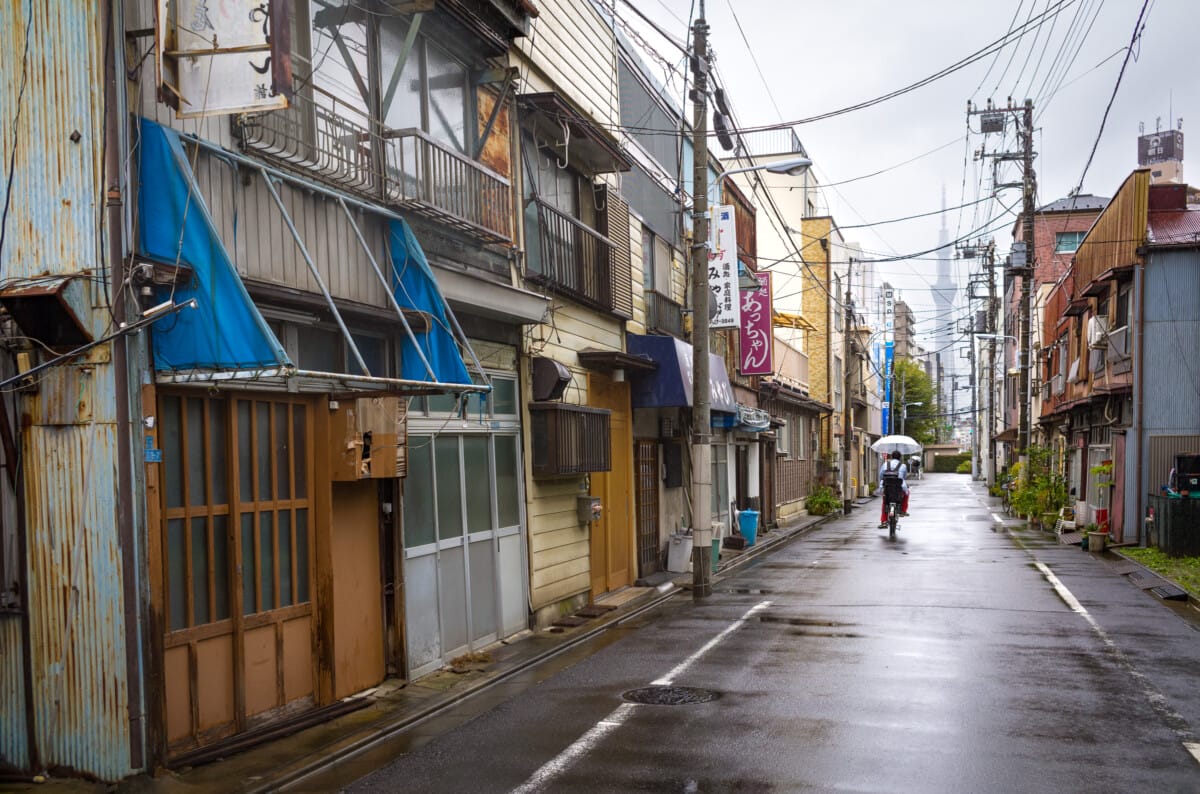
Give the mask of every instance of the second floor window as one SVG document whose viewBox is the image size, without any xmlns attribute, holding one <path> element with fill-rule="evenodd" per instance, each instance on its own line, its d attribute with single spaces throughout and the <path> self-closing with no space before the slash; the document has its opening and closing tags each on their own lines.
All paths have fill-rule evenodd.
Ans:
<svg viewBox="0 0 1200 794">
<path fill-rule="evenodd" d="M 1075 252 L 1079 247 L 1086 233 L 1085 231 L 1071 231 L 1069 232 L 1057 232 L 1055 235 L 1055 253 L 1068 253 Z"/>
<path fill-rule="evenodd" d="M 666 240 L 656 235 L 646 226 L 642 226 L 643 282 L 645 290 L 653 290 L 666 297 L 670 298 L 672 293 L 671 274 L 672 252 L 670 247 Z"/>
<path fill-rule="evenodd" d="M 381 54 L 381 102 L 385 126 L 392 129 L 418 128 L 427 133 L 441 144 L 460 152 L 466 152 L 468 144 L 468 119 L 471 114 L 469 71 L 466 66 L 424 35 L 416 35 L 398 76 L 396 70 L 411 30 L 410 25 L 400 20 L 384 17 L 380 26 Z"/>
</svg>

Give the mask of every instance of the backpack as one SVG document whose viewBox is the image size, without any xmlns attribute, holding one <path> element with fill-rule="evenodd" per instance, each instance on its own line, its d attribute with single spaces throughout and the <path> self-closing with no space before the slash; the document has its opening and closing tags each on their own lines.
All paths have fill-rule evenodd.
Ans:
<svg viewBox="0 0 1200 794">
<path fill-rule="evenodd" d="M 885 497 L 890 501 L 900 501 L 902 497 L 903 491 L 902 481 L 899 470 L 903 462 L 889 459 L 885 464 L 882 477 Z M 896 464 L 893 469 L 892 463 Z"/>
</svg>

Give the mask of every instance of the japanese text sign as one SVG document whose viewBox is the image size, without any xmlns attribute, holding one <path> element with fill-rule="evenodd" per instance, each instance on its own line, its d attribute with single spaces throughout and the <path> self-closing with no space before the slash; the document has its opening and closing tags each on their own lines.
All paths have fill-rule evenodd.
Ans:
<svg viewBox="0 0 1200 794">
<path fill-rule="evenodd" d="M 773 373 L 773 339 L 771 273 L 753 273 L 761 285 L 759 289 L 740 290 L 740 306 L 741 322 L 739 340 L 740 359 L 739 370 L 742 375 L 769 375 Z"/>
<path fill-rule="evenodd" d="M 709 325 L 713 328 L 738 328 L 740 324 L 740 306 L 738 298 L 738 267 L 734 207 L 730 205 L 720 205 L 713 208 L 710 229 L 710 248 L 708 260 L 708 279 L 717 310 Z"/>
</svg>

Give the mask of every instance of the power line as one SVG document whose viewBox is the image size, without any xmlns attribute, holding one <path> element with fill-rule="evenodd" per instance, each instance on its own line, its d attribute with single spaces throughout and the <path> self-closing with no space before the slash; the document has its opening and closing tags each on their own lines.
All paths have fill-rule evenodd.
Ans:
<svg viewBox="0 0 1200 794">
<path fill-rule="evenodd" d="M 838 109 L 796 120 L 756 126 L 738 127 L 735 131 L 741 133 L 785 129 L 835 117 L 870 107 L 911 92 L 957 72 L 1020 39 L 1027 33 L 1038 28 L 1080 0 L 1059 0 L 1040 14 L 1032 16 L 1020 26 L 982 48 L 938 71 L 915 82 L 873 98 Z M 635 7 L 633 0 L 621 1 L 675 46 L 684 49 Z M 676 134 L 676 130 L 658 130 L 651 128 L 621 128 L 628 132 L 638 131 L 654 134 Z M 715 137 L 715 132 L 708 132 L 709 137 Z"/>
<path fill-rule="evenodd" d="M 1074 192 L 1078 195 L 1098 147 L 1112 106 L 1114 102 L 1126 68 L 1132 55 L 1134 46 L 1144 29 L 1143 19 L 1151 0 L 1144 0 L 1132 33 L 1130 43 L 1126 51 L 1126 55 L 1119 72 L 1110 97 L 1105 109 L 1097 135 Z"/>
</svg>

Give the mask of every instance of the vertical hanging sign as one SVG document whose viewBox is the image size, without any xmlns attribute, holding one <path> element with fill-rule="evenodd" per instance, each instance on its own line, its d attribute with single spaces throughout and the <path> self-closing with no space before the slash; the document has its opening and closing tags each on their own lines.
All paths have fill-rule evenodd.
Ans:
<svg viewBox="0 0 1200 794">
<path fill-rule="evenodd" d="M 160 101 L 175 109 L 181 118 L 286 109 L 292 89 L 290 29 L 291 0 L 157 0 L 155 60 Z"/>
<path fill-rule="evenodd" d="M 883 324 L 884 355 L 882 364 L 883 369 L 884 391 L 881 421 L 882 431 L 885 435 L 891 433 L 891 394 L 894 351 L 894 325 L 895 301 L 894 290 L 889 286 L 884 289 L 883 296 L 884 317 Z"/>
<path fill-rule="evenodd" d="M 771 273 L 753 273 L 761 286 L 757 289 L 740 290 L 740 309 L 741 321 L 739 337 L 739 349 L 740 353 L 739 372 L 743 375 L 773 375 L 773 339 Z"/>
<path fill-rule="evenodd" d="M 708 279 L 716 311 L 709 322 L 710 328 L 738 328 L 740 324 L 740 303 L 738 297 L 738 270 L 735 217 L 733 205 L 720 205 L 712 208 Z"/>
<path fill-rule="evenodd" d="M 890 418 L 890 411 L 892 392 L 892 381 L 894 350 L 894 342 L 889 340 L 884 343 L 884 359 L 883 363 L 884 391 L 882 410 L 882 427 L 884 435 L 891 434 Z"/>
</svg>

